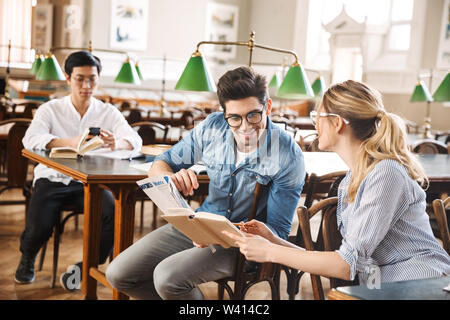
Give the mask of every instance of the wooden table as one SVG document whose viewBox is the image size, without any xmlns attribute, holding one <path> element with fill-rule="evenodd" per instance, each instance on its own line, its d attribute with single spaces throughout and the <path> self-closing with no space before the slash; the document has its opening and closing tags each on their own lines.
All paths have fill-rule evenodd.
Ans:
<svg viewBox="0 0 450 320">
<path fill-rule="evenodd" d="M 422 155 L 417 155 L 418 158 L 423 167 L 428 178 L 430 183 L 430 187 L 425 191 L 431 193 L 433 192 L 435 193 L 450 192 L 450 155 L 446 154 L 426 154 Z"/>
<path fill-rule="evenodd" d="M 341 287 L 331 290 L 328 295 L 328 300 L 450 300 L 450 293 L 442 289 L 450 284 L 450 276 L 444 277 L 396 282 L 390 283 L 381 283 L 379 289 L 374 288 L 370 289 L 365 285 Z"/>
<path fill-rule="evenodd" d="M 418 160 L 422 165 L 429 180 L 430 184 L 429 188 L 425 191 L 438 193 L 443 192 L 450 192 L 450 155 L 442 154 L 427 154 L 425 155 L 417 155 Z M 334 152 L 303 152 L 306 170 L 309 174 L 314 173 L 317 175 L 323 175 L 331 172 L 348 170 L 347 164 Z"/>
<path fill-rule="evenodd" d="M 114 257 L 132 244 L 133 238 L 135 203 L 135 191 L 137 187 L 136 181 L 148 177 L 145 173 L 129 166 L 129 160 L 120 160 L 101 157 L 86 156 L 76 159 L 54 159 L 49 157 L 47 151 L 27 150 L 23 149 L 22 155 L 27 158 L 43 164 L 77 180 L 84 184 L 84 211 L 82 293 L 84 299 L 97 299 L 97 280 L 112 289 L 111 285 L 107 281 L 104 274 L 97 269 L 98 263 L 100 234 L 102 187 L 110 190 L 113 194 L 115 202 Z M 113 289 L 113 299 L 128 299 L 126 295 Z"/>
</svg>

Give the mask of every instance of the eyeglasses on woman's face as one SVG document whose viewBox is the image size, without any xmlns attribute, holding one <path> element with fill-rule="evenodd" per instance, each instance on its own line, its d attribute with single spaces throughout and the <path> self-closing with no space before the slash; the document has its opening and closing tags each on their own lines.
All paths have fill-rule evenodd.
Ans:
<svg viewBox="0 0 450 320">
<path fill-rule="evenodd" d="M 310 112 L 310 117 L 314 126 L 316 126 L 319 117 L 326 117 L 333 116 L 340 117 L 343 121 L 345 124 L 349 124 L 349 121 L 346 119 L 337 114 L 333 113 L 322 112 L 318 113 L 316 110 Z"/>
<path fill-rule="evenodd" d="M 261 111 L 252 111 L 248 113 L 244 116 L 248 124 L 250 124 L 254 125 L 258 124 L 262 121 L 263 117 L 263 113 L 265 109 L 265 105 Z M 229 126 L 233 128 L 237 128 L 241 126 L 243 120 L 243 116 L 235 114 L 231 114 L 231 115 L 225 117 L 226 120 Z"/>
</svg>

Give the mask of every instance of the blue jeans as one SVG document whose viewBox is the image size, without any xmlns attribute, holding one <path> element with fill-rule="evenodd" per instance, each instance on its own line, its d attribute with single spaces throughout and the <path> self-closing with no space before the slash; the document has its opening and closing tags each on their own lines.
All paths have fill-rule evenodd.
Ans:
<svg viewBox="0 0 450 320">
<path fill-rule="evenodd" d="M 238 251 L 237 247 L 226 249 L 218 245 L 214 246 L 216 250 L 213 254 L 210 248 L 198 248 L 193 245 L 192 241 L 177 230 L 172 225 L 167 224 L 146 235 L 115 258 L 108 267 L 106 271 L 106 277 L 109 283 L 116 289 L 136 299 L 177 299 L 192 300 L 203 299 L 203 295 L 197 285 L 203 283 L 220 279 L 233 275 Z"/>
</svg>

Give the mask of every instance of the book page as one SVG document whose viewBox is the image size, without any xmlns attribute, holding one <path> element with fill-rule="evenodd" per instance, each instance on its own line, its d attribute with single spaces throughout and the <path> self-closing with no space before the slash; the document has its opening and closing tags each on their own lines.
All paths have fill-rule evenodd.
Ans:
<svg viewBox="0 0 450 320">
<path fill-rule="evenodd" d="M 80 151 L 82 146 L 86 140 L 88 135 L 89 135 L 89 128 L 86 128 L 81 137 L 78 143 L 77 148 L 76 148 L 78 152 Z"/>
<path fill-rule="evenodd" d="M 55 147 L 51 148 L 51 153 L 64 152 L 72 152 L 77 153 L 77 149 L 70 147 Z"/>
<path fill-rule="evenodd" d="M 104 143 L 104 141 L 98 136 L 96 136 L 91 139 L 83 144 L 81 146 L 79 150 L 79 154 L 83 155 L 87 152 L 91 150 L 95 149 L 103 145 Z"/>
<path fill-rule="evenodd" d="M 165 176 L 161 177 L 150 177 L 136 182 L 147 195 L 166 215 L 167 208 L 186 208 L 192 210 L 189 205 L 179 192 L 176 187 L 171 180 L 169 176 Z"/>
</svg>

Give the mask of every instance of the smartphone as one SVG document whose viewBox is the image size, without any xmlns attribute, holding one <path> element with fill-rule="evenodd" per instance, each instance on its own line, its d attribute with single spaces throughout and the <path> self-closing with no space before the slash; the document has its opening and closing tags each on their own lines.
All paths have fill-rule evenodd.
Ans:
<svg viewBox="0 0 450 320">
<path fill-rule="evenodd" d="M 90 127 L 89 130 L 89 135 L 97 136 L 100 135 L 100 128 L 98 127 Z"/>
</svg>

